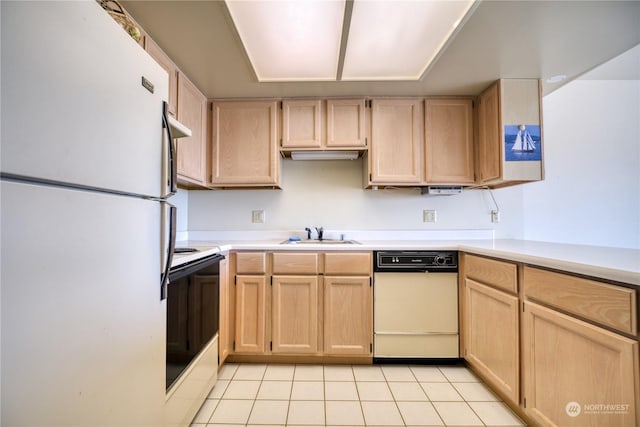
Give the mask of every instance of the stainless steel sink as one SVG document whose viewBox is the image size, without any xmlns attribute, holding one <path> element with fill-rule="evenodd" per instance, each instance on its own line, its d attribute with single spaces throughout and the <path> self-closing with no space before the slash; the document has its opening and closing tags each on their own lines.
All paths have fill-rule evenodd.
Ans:
<svg viewBox="0 0 640 427">
<path fill-rule="evenodd" d="M 324 239 L 320 240 L 316 239 L 307 239 L 309 240 L 304 240 L 294 241 L 286 240 L 280 243 L 282 244 L 297 245 L 317 244 L 324 245 L 342 245 L 357 244 L 361 244 L 360 242 L 353 240 Z"/>
</svg>

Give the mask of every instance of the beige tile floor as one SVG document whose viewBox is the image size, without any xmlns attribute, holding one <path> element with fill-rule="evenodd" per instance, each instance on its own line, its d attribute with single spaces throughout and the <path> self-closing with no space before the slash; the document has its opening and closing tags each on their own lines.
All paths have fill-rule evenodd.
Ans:
<svg viewBox="0 0 640 427">
<path fill-rule="evenodd" d="M 288 365 L 266 364 L 226 364 L 219 373 L 218 381 L 192 422 L 192 427 L 285 426 L 315 427 L 322 426 L 519 426 L 526 425 L 469 370 L 462 366 L 352 365 Z"/>
</svg>

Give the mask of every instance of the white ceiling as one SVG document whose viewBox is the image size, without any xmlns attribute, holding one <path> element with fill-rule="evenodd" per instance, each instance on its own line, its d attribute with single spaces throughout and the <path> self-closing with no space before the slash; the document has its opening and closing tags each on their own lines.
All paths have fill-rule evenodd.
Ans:
<svg viewBox="0 0 640 427">
<path fill-rule="evenodd" d="M 603 64 L 597 67 L 579 77 L 582 80 L 640 80 L 640 44 Z"/>
<path fill-rule="evenodd" d="M 259 83 L 256 78 L 224 3 L 220 1 L 122 0 L 122 4 L 139 23 L 203 92 L 208 98 L 254 97 L 338 96 L 359 95 L 381 96 L 388 95 L 408 96 L 431 95 L 476 95 L 498 78 L 543 78 L 543 93 L 548 93 L 628 50 L 640 43 L 640 1 L 482 1 L 419 82 L 323 82 Z M 563 73 L 569 78 L 557 84 L 544 83 L 545 78 Z"/>
</svg>

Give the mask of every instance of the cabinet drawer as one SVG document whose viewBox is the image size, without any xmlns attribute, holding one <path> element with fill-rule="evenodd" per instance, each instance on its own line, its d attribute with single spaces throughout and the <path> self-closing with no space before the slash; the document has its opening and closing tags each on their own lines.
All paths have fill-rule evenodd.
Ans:
<svg viewBox="0 0 640 427">
<path fill-rule="evenodd" d="M 635 290 L 577 277 L 565 274 L 557 273 L 530 267 L 524 267 L 524 290 L 526 297 L 539 301 L 568 312 L 630 334 L 637 334 L 637 296 Z"/>
<path fill-rule="evenodd" d="M 513 263 L 495 260 L 477 256 L 465 254 L 464 261 L 464 275 L 469 278 L 488 285 L 513 293 L 517 293 L 517 265 Z"/>
<path fill-rule="evenodd" d="M 275 252 L 272 254 L 273 266 L 273 274 L 318 274 L 319 270 L 319 253 L 303 252 Z"/>
<path fill-rule="evenodd" d="M 236 274 L 266 274 L 266 254 L 263 252 L 240 252 L 236 254 Z"/>
<path fill-rule="evenodd" d="M 361 252 L 349 253 L 341 252 L 339 253 L 325 253 L 325 275 L 359 275 L 370 276 L 372 267 L 372 257 L 370 252 L 365 253 Z"/>
</svg>

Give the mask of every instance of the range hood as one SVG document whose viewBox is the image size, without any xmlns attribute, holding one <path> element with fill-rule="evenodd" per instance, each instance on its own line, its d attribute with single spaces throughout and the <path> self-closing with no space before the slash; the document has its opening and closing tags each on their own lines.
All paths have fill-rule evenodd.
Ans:
<svg viewBox="0 0 640 427">
<path fill-rule="evenodd" d="M 356 160 L 359 156 L 359 151 L 340 151 L 338 150 L 332 151 L 291 151 L 291 159 L 294 160 Z"/>
<path fill-rule="evenodd" d="M 171 136 L 175 139 L 176 138 L 191 137 L 193 132 L 187 127 L 172 116 L 167 114 L 171 132 Z"/>
</svg>

